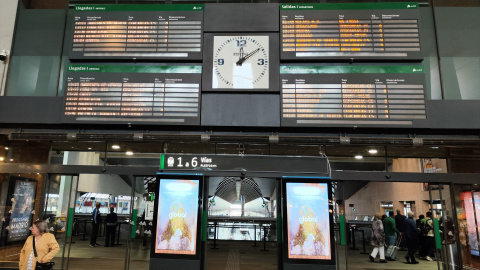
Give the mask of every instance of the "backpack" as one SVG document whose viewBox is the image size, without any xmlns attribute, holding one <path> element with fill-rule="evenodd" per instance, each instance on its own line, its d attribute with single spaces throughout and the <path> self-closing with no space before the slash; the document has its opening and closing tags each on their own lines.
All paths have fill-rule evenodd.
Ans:
<svg viewBox="0 0 480 270">
<path fill-rule="evenodd" d="M 433 229 L 434 228 L 429 225 L 428 225 L 427 221 L 432 219 L 428 218 L 424 218 L 426 219 L 422 219 L 420 224 L 420 228 L 423 236 L 427 236 L 429 232 L 429 231 Z"/>
</svg>

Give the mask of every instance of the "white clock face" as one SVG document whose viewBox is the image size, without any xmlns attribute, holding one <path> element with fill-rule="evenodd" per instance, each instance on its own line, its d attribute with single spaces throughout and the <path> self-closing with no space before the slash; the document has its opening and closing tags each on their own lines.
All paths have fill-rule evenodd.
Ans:
<svg viewBox="0 0 480 270">
<path fill-rule="evenodd" d="M 212 88 L 217 89 L 269 89 L 269 36 L 214 36 L 213 68 L 212 79 Z"/>
</svg>

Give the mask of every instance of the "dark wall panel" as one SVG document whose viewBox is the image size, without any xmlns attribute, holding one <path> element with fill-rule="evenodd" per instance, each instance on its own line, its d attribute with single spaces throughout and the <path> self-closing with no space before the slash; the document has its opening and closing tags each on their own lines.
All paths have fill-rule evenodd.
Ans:
<svg viewBox="0 0 480 270">
<path fill-rule="evenodd" d="M 280 127 L 280 99 L 279 95 L 229 94 L 204 94 L 202 97 L 202 103 L 201 124 L 204 126 L 247 126 L 270 127 Z"/>
<path fill-rule="evenodd" d="M 204 29 L 205 32 L 275 32 L 279 31 L 279 8 L 278 4 L 257 3 L 251 4 L 207 4 L 205 6 L 204 18 L 205 22 Z"/>
<path fill-rule="evenodd" d="M 0 115 L 2 116 L 0 119 L 0 123 L 20 123 L 43 124 L 59 124 L 62 114 L 63 104 L 63 98 L 59 97 L 0 97 Z"/>
</svg>

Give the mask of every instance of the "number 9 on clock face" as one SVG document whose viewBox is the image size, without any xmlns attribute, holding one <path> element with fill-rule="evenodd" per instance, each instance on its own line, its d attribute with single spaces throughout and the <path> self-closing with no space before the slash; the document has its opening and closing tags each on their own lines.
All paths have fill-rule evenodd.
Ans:
<svg viewBox="0 0 480 270">
<path fill-rule="evenodd" d="M 212 84 L 212 88 L 217 89 L 269 89 L 269 36 L 214 36 L 213 57 Z"/>
</svg>

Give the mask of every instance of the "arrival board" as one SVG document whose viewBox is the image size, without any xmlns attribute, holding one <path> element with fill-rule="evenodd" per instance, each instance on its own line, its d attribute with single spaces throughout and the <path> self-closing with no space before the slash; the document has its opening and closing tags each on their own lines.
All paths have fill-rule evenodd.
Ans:
<svg viewBox="0 0 480 270">
<path fill-rule="evenodd" d="M 357 3 L 353 4 L 280 4 L 281 28 L 281 60 L 288 60 L 310 59 L 335 60 L 341 59 L 350 61 L 359 60 L 422 60 L 423 56 L 421 52 L 419 28 L 418 20 L 419 16 L 418 3 Z"/>
<path fill-rule="evenodd" d="M 112 122 L 137 123 L 142 122 L 169 125 L 199 125 L 201 66 L 161 66 L 91 65 L 70 65 L 66 75 L 65 118 L 67 122 Z"/>
<path fill-rule="evenodd" d="M 203 9 L 203 5 L 75 5 L 72 45 L 69 59 L 185 59 L 198 60 L 202 59 Z"/>
<path fill-rule="evenodd" d="M 281 122 L 282 126 L 310 126 L 330 124 L 357 125 L 412 125 L 415 119 L 426 119 L 425 90 L 424 91 L 425 77 L 422 66 L 281 66 L 282 113 Z"/>
</svg>

